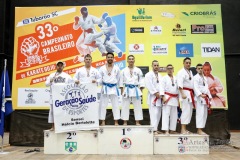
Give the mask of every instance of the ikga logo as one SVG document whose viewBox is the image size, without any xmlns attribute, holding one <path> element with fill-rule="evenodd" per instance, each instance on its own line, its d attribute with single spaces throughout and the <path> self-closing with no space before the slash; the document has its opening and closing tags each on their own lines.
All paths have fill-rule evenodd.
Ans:
<svg viewBox="0 0 240 160">
<path fill-rule="evenodd" d="M 201 51 L 202 57 L 221 57 L 221 47 L 220 43 L 202 43 L 201 46 Z"/>
<path fill-rule="evenodd" d="M 182 14 L 186 16 L 202 16 L 208 18 L 214 18 L 217 14 L 217 12 L 215 11 L 210 10 L 212 11 L 198 11 L 184 12 L 183 10 Z"/>
<path fill-rule="evenodd" d="M 65 150 L 68 152 L 72 153 L 77 150 L 77 142 L 65 142 Z"/>
<path fill-rule="evenodd" d="M 129 44 L 129 53 L 132 54 L 143 54 L 144 52 L 144 44 Z"/>
<path fill-rule="evenodd" d="M 152 44 L 152 54 L 155 55 L 168 55 L 168 44 Z"/>
<path fill-rule="evenodd" d="M 87 96 L 88 90 L 88 89 L 84 88 L 87 86 L 83 85 L 76 86 L 73 84 L 69 84 L 64 88 L 60 94 L 61 95 L 64 97 L 64 100 L 55 100 L 54 105 L 55 103 L 55 107 L 61 107 L 63 111 L 64 109 L 68 115 L 79 115 L 83 113 L 88 110 L 88 106 L 87 104 L 94 102 L 98 99 L 92 95 L 89 97 Z"/>
<path fill-rule="evenodd" d="M 187 44 L 176 44 L 176 57 L 193 57 L 193 44 L 191 43 Z"/>
<path fill-rule="evenodd" d="M 154 35 L 158 34 L 162 34 L 162 27 L 160 26 L 151 26 L 150 29 L 150 33 Z"/>
<path fill-rule="evenodd" d="M 186 28 L 182 28 L 181 24 L 176 24 L 175 28 L 172 29 L 172 35 L 175 36 L 186 36 Z"/>
<path fill-rule="evenodd" d="M 132 21 L 152 21 L 152 16 L 149 16 L 145 14 L 145 8 L 138 8 L 137 11 L 138 15 L 132 15 Z"/>
<path fill-rule="evenodd" d="M 121 138 L 120 144 L 123 149 L 129 149 L 131 147 L 132 143 L 130 139 L 128 138 L 123 138 L 122 140 Z"/>
<path fill-rule="evenodd" d="M 214 24 L 195 24 L 191 25 L 191 34 L 216 34 L 216 25 Z"/>
</svg>

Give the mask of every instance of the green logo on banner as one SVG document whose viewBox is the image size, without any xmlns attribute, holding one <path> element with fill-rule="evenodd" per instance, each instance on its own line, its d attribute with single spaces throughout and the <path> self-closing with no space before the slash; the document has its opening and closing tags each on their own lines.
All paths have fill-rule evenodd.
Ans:
<svg viewBox="0 0 240 160">
<path fill-rule="evenodd" d="M 185 15 L 188 16 L 190 15 L 186 12 L 181 12 Z"/>
<path fill-rule="evenodd" d="M 152 16 L 145 15 L 145 8 L 138 8 L 137 11 L 138 15 L 132 15 L 132 20 L 135 21 L 151 21 L 152 20 Z"/>
<path fill-rule="evenodd" d="M 66 151 L 71 153 L 77 150 L 77 142 L 65 142 L 65 149 Z"/>
</svg>

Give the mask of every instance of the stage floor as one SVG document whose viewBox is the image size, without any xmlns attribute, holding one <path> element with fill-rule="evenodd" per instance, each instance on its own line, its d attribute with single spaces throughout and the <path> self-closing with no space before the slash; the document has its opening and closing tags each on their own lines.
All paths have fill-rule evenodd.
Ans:
<svg viewBox="0 0 240 160">
<path fill-rule="evenodd" d="M 214 159 L 218 160 L 233 159 L 239 160 L 240 154 L 240 131 L 236 132 L 231 132 L 231 140 L 229 145 L 223 145 L 211 146 L 210 149 L 210 154 L 208 155 L 45 155 L 43 152 L 44 147 L 33 147 L 15 146 L 11 146 L 8 144 L 9 134 L 5 132 L 4 139 L 4 148 L 3 153 L 8 152 L 8 154 L 1 154 L 0 152 L 0 159 L 5 160 L 102 160 L 100 159 L 109 160 L 156 160 L 160 159 L 169 160 L 193 160 L 191 159 L 198 160 L 210 160 L 208 159 L 214 160 Z M 30 150 L 34 150 L 35 148 L 39 148 L 40 152 L 23 153 L 27 150 L 30 149 Z"/>
</svg>

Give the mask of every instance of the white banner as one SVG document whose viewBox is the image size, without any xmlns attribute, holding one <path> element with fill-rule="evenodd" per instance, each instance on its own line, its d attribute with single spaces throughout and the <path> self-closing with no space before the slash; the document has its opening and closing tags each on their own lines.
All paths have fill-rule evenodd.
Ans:
<svg viewBox="0 0 240 160">
<path fill-rule="evenodd" d="M 53 86 L 52 93 L 53 97 L 54 123 L 55 121 L 55 132 L 57 133 L 73 131 L 80 130 L 86 130 L 99 129 L 98 110 L 99 105 L 97 101 L 97 88 L 96 84 L 83 84 L 79 85 L 71 84 L 57 84 Z"/>
</svg>

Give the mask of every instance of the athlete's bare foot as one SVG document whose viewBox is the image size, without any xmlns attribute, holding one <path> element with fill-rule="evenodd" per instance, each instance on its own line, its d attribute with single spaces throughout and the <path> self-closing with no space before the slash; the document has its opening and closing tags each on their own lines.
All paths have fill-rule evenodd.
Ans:
<svg viewBox="0 0 240 160">
<path fill-rule="evenodd" d="M 141 125 L 139 121 L 136 121 L 136 125 L 139 126 Z"/>
<path fill-rule="evenodd" d="M 118 122 L 118 120 L 115 120 L 115 124 L 113 125 L 118 126 L 119 125 Z"/>
<path fill-rule="evenodd" d="M 102 122 L 100 126 L 105 126 L 105 120 L 102 120 Z"/>
</svg>

